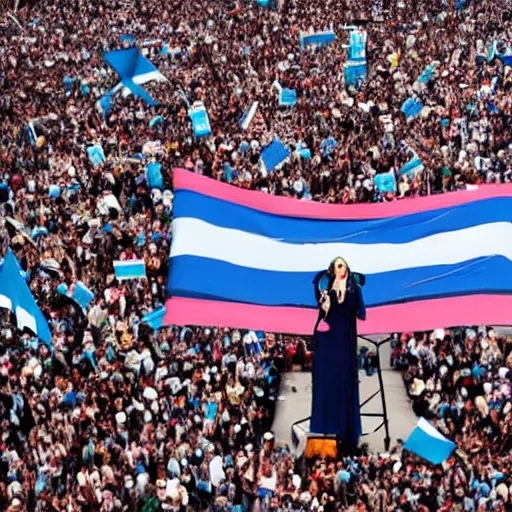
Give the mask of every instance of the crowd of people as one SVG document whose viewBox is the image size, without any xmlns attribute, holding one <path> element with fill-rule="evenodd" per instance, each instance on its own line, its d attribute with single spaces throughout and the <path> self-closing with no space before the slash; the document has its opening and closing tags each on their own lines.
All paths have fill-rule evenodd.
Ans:
<svg viewBox="0 0 512 512">
<path fill-rule="evenodd" d="M 457 444 L 459 451 L 458 461 L 450 466 L 451 477 L 443 476 L 444 510 L 455 510 L 458 504 L 460 510 L 508 510 L 510 506 L 510 494 L 512 490 L 510 478 L 510 454 L 512 439 L 510 430 L 512 403 L 512 345 L 510 337 L 498 337 L 493 329 L 483 327 L 478 329 L 435 330 L 428 336 L 422 333 L 403 334 L 396 347 L 396 358 L 402 358 L 407 367 L 405 380 L 416 414 L 428 419 L 445 435 Z"/>
<path fill-rule="evenodd" d="M 488 331 L 437 338 L 407 337 L 396 347 L 417 412 L 434 421 L 464 452 L 442 467 L 431 467 L 405 451 L 400 443 L 388 453 L 372 454 L 364 449 L 355 457 L 315 461 L 312 466 L 299 466 L 289 448 L 277 446 L 270 428 L 282 371 L 296 364 L 308 366 L 311 356 L 304 341 L 271 334 L 214 328 L 166 328 L 154 331 L 140 319 L 164 304 L 172 219 L 172 168 L 181 167 L 239 187 L 332 203 L 368 202 L 450 191 L 481 183 L 509 181 L 512 162 L 512 72 L 498 59 L 487 59 L 493 40 L 504 53 L 512 44 L 512 19 L 507 0 L 468 1 L 458 10 L 452 0 L 374 1 L 369 2 L 281 0 L 264 7 L 252 0 L 221 1 L 43 0 L 16 3 L 0 21 L 0 186 L 2 252 L 9 246 L 17 257 L 32 292 L 51 326 L 52 344 L 41 343 L 32 333 L 17 330 L 14 316 L 2 309 L 0 348 L 0 511 L 17 512 L 248 510 L 395 511 L 509 510 L 508 456 L 510 404 L 508 345 Z M 168 80 L 144 85 L 160 103 L 153 107 L 133 95 L 116 97 L 107 113 L 99 110 L 97 101 L 120 80 L 103 59 L 104 52 L 125 46 L 120 35 L 129 35 Z M 367 35 L 367 78 L 357 89 L 343 86 L 348 34 L 345 25 L 362 22 Z M 260 152 L 276 135 L 292 151 L 289 160 L 272 173 L 261 172 Z M 202 100 L 210 118 L 212 136 L 195 139 L 186 106 Z M 137 259 L 146 261 L 147 279 L 117 281 L 112 261 Z M 298 33 L 334 29 L 337 39 L 325 47 L 300 50 Z M 71 290 L 80 280 L 95 296 L 83 309 L 60 290 Z M 144 165 L 155 160 L 162 165 L 163 183 L 158 190 L 149 188 Z M 407 121 L 400 108 L 411 94 L 421 99 L 423 107 L 417 118 Z M 395 173 L 397 192 L 382 194 L 375 187 L 376 174 Z M 279 104 L 276 85 L 297 90 L 297 105 L 283 108 Z M 413 149 L 424 164 L 422 172 L 401 175 L 398 170 L 410 159 Z M 258 100 L 258 111 L 246 131 L 240 128 L 239 119 Z M 86 152 L 91 145 L 101 145 L 106 160 L 95 166 Z M 430 82 L 418 86 L 417 77 L 430 64 L 436 64 Z M 374 363 L 363 354 L 362 366 L 371 375 Z M 160 53 L 165 44 L 173 51 Z"/>
</svg>

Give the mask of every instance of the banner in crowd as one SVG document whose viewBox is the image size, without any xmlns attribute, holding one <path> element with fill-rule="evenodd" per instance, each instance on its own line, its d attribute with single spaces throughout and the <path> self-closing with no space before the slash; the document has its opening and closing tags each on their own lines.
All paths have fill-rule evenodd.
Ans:
<svg viewBox="0 0 512 512">
<path fill-rule="evenodd" d="M 367 36 L 366 32 L 359 30 L 351 30 L 349 37 L 349 60 L 366 60 L 366 44 Z"/>
<path fill-rule="evenodd" d="M 115 276 L 119 281 L 133 279 L 146 278 L 146 271 L 145 264 L 144 260 L 127 260 L 125 261 L 114 261 L 114 268 Z"/>
<path fill-rule="evenodd" d="M 352 270 L 366 275 L 364 294 L 367 307 L 367 320 L 359 324 L 360 334 L 420 331 L 443 326 L 484 324 L 508 325 L 512 299 L 512 185 L 487 185 L 475 190 L 379 204 L 331 205 L 280 197 L 230 186 L 185 170 L 174 170 L 174 215 L 166 319 L 168 324 L 189 325 L 212 325 L 304 334 L 311 333 L 318 313 L 312 281 L 317 272 L 328 267 L 331 260 L 338 256 L 344 257 Z"/>
<path fill-rule="evenodd" d="M 366 79 L 367 69 L 366 61 L 349 61 L 344 64 L 344 68 L 345 84 L 347 87 L 352 86 L 356 86 L 363 83 Z"/>
<path fill-rule="evenodd" d="M 361 30 L 354 29 L 350 31 L 349 42 L 348 59 L 344 66 L 345 86 L 348 87 L 352 86 L 357 87 L 365 82 L 367 74 L 366 49 L 367 33 Z"/>
<path fill-rule="evenodd" d="M 333 30 L 328 30 L 326 31 L 315 32 L 310 33 L 300 32 L 299 37 L 299 42 L 301 49 L 311 45 L 321 46 L 325 46 L 337 39 Z"/>
</svg>

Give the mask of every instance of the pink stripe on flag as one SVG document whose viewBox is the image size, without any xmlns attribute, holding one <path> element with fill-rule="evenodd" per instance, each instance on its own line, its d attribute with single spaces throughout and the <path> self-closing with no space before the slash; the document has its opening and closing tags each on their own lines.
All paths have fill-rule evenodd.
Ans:
<svg viewBox="0 0 512 512">
<path fill-rule="evenodd" d="M 241 205 L 271 214 L 301 218 L 314 218 L 326 220 L 358 220 L 386 218 L 444 208 L 453 207 L 478 200 L 500 197 L 512 197 L 512 184 L 478 186 L 478 190 L 456 192 L 425 197 L 398 200 L 390 203 L 343 205 L 333 205 L 309 201 L 300 201 L 294 198 L 279 197 L 257 191 L 249 191 L 208 178 L 183 169 L 173 169 L 173 180 L 175 191 L 180 189 L 194 191 L 204 195 Z"/>
<path fill-rule="evenodd" d="M 512 296 L 506 295 L 474 295 L 467 296 L 427 300 L 369 308 L 367 312 L 367 320 L 358 323 L 359 334 L 363 335 L 432 330 L 432 329 L 452 326 L 487 325 L 503 326 L 511 324 Z M 215 326 L 259 330 L 270 332 L 296 334 L 312 334 L 317 317 L 317 309 L 286 307 L 274 307 L 175 297 L 167 300 L 164 321 L 167 325 L 184 325 Z"/>
</svg>

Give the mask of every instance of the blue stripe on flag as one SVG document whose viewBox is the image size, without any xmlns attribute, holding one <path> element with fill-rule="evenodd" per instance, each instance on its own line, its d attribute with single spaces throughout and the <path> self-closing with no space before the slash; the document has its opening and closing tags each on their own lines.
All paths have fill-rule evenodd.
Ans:
<svg viewBox="0 0 512 512">
<path fill-rule="evenodd" d="M 187 190 L 178 189 L 175 193 L 174 210 L 176 218 L 197 218 L 216 226 L 244 231 L 295 244 L 343 241 L 362 244 L 387 243 L 403 243 L 441 232 L 458 230 L 489 223 L 500 222 L 512 222 L 512 198 L 494 198 L 477 201 L 458 206 L 416 213 L 399 217 L 392 217 L 387 219 L 340 221 L 285 217 L 266 213 Z M 443 218 L 442 222 L 434 223 L 437 218 Z"/>
<path fill-rule="evenodd" d="M 114 267 L 115 275 L 118 280 L 141 278 L 146 277 L 145 262 L 142 260 L 130 260 L 128 261 L 114 261 Z"/>
<path fill-rule="evenodd" d="M 248 268 L 217 260 L 193 256 L 178 256 L 172 258 L 168 290 L 174 296 L 208 299 L 216 299 L 236 302 L 267 305 L 293 305 L 316 307 L 316 303 L 312 283 L 317 271 L 305 272 L 282 272 Z M 512 262 L 505 257 L 495 256 L 478 258 L 450 265 L 439 265 L 411 268 L 366 275 L 365 302 L 369 307 L 406 301 L 484 293 L 494 294 L 507 293 L 512 289 Z M 348 262 L 354 266 L 354 270 L 358 271 L 357 262 Z M 331 256 L 327 255 L 325 260 L 329 260 Z M 371 245 L 368 250 L 373 251 Z"/>
</svg>

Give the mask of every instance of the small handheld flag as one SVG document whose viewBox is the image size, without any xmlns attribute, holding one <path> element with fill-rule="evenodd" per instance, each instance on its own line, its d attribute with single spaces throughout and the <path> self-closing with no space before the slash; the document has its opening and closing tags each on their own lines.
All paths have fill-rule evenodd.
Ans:
<svg viewBox="0 0 512 512">
<path fill-rule="evenodd" d="M 136 279 L 141 278 L 145 278 L 146 276 L 145 262 L 142 260 L 129 260 L 127 261 L 114 261 L 114 270 L 116 279 L 121 280 Z"/>
<path fill-rule="evenodd" d="M 407 440 L 404 446 L 406 449 L 427 460 L 433 464 L 440 464 L 448 459 L 457 445 L 448 439 L 439 432 L 423 417 L 418 420 L 417 425 Z"/>
</svg>

